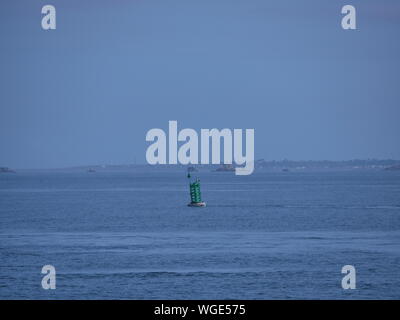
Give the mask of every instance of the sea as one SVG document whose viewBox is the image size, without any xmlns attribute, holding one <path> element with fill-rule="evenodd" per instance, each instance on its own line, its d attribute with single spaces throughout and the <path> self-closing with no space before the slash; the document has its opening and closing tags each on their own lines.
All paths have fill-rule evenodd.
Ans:
<svg viewBox="0 0 400 320">
<path fill-rule="evenodd" d="M 208 204 L 205 208 L 188 207 L 189 197 L 188 180 L 184 169 L 160 170 L 141 166 L 127 170 L 105 170 L 94 172 L 83 170 L 31 170 L 0 174 L 0 299 L 400 299 L 400 172 L 379 170 L 257 171 L 248 176 L 236 176 L 231 172 L 215 172 L 203 169 L 191 175 L 200 177 L 203 200 Z M 46 265 L 54 266 L 56 273 L 56 289 L 42 289 L 42 268 Z M 342 286 L 342 268 L 347 265 L 354 266 L 356 288 L 344 290 Z"/>
</svg>

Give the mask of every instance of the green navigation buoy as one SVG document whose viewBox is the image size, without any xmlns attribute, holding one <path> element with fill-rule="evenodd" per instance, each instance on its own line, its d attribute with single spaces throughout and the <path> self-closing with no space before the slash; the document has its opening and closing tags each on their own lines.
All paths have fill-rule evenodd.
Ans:
<svg viewBox="0 0 400 320">
<path fill-rule="evenodd" d="M 191 176 L 189 172 L 187 176 L 189 180 L 190 191 L 190 195 L 191 201 L 188 205 L 188 206 L 195 207 L 205 207 L 206 205 L 206 203 L 202 201 L 201 196 L 200 186 L 200 182 L 199 178 L 197 178 L 192 182 L 191 180 L 190 182 Z"/>
</svg>

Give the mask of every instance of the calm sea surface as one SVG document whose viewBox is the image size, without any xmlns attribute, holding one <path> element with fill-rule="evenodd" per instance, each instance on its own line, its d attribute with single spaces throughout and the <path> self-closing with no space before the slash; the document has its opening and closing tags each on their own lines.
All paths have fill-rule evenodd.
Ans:
<svg viewBox="0 0 400 320">
<path fill-rule="evenodd" d="M 236 176 L 232 173 L 200 172 L 203 196 L 208 206 L 204 208 L 188 208 L 188 184 L 183 171 L 156 172 L 148 170 L 147 172 L 24 172 L 0 174 L 0 299 L 286 299 L 332 298 L 337 299 L 400 299 L 400 172 L 371 171 L 313 172 L 256 172 L 250 176 Z M 55 265 L 57 273 L 57 290 L 42 290 L 41 285 L 41 267 L 47 264 Z M 346 290 L 341 289 L 341 267 L 349 264 L 355 266 L 357 273 L 357 290 Z"/>
</svg>

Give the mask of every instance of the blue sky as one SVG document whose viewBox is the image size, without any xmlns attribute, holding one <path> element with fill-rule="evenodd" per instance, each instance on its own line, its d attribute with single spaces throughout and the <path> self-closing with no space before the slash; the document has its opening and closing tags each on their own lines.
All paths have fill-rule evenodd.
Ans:
<svg viewBox="0 0 400 320">
<path fill-rule="evenodd" d="M 306 0 L 302 1 L 220 0 L 149 0 L 123 1 L 51 0 L 41 1 L 3 0 L 0 4 L 1 67 L 0 78 L 0 165 L 16 168 L 44 168 L 92 164 L 145 162 L 146 133 L 149 129 L 159 127 L 167 130 L 169 120 L 177 120 L 180 128 L 255 128 L 255 158 L 276 159 L 307 159 L 400 158 L 400 2 L 393 0 Z M 41 30 L 41 7 L 52 3 L 57 9 L 57 29 L 52 31 Z M 341 7 L 350 3 L 357 8 L 357 30 L 342 30 L 341 25 Z"/>
</svg>

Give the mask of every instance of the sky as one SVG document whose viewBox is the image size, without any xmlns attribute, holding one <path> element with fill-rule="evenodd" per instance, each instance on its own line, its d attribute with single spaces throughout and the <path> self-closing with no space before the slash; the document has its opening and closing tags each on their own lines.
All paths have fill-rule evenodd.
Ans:
<svg viewBox="0 0 400 320">
<path fill-rule="evenodd" d="M 255 157 L 270 160 L 335 160 L 376 158 L 381 159 L 400 159 L 400 2 L 396 0 L 281 0 L 92 0 L 1 0 L 0 9 L 0 165 L 15 168 L 50 168 L 97 164 L 145 163 L 145 155 L 149 142 L 144 141 L 147 131 L 153 128 L 168 130 L 168 120 L 177 120 L 179 129 L 228 128 L 255 128 Z M 341 7 L 348 3 L 357 9 L 357 30 L 342 30 L 341 25 Z M 57 29 L 45 31 L 41 27 L 41 7 L 48 4 L 56 6 Z"/>
</svg>

